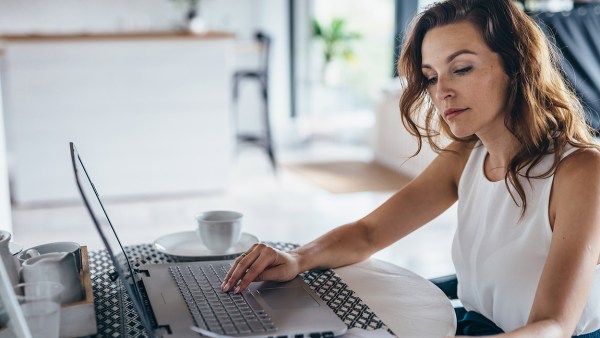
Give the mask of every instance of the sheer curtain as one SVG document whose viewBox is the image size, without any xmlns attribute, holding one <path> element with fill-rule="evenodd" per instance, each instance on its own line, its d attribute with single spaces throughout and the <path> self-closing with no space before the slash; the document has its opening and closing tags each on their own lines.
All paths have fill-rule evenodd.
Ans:
<svg viewBox="0 0 600 338">
<path fill-rule="evenodd" d="M 555 38 L 556 44 L 562 53 L 564 58 L 562 62 L 563 70 L 567 79 L 573 86 L 576 92 L 583 102 L 589 121 L 597 132 L 600 133 L 600 4 L 575 4 L 572 10 L 564 12 L 546 12 L 533 14 L 548 35 Z"/>
</svg>

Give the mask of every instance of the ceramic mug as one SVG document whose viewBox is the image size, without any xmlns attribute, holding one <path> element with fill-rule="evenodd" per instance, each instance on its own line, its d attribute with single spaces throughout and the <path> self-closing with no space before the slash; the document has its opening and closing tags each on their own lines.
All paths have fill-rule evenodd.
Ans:
<svg viewBox="0 0 600 338">
<path fill-rule="evenodd" d="M 61 253 L 65 252 L 73 255 L 76 262 L 78 272 L 82 266 L 81 253 L 81 249 L 79 244 L 75 242 L 53 242 L 35 246 L 22 251 L 22 252 L 17 255 L 18 260 L 22 263 L 26 260 L 43 254 L 52 253 Z"/>
<path fill-rule="evenodd" d="M 241 213 L 233 211 L 208 211 L 198 214 L 196 217 L 198 228 L 197 233 L 204 245 L 210 250 L 216 253 L 223 253 L 236 244 L 241 239 L 242 220 L 243 216 Z"/>
<path fill-rule="evenodd" d="M 7 272 L 10 281 L 12 285 L 18 284 L 18 263 L 13 255 L 10 250 L 10 246 L 11 234 L 6 231 L 0 230 L 0 258 L 2 261 Z"/>
<path fill-rule="evenodd" d="M 22 280 L 26 283 L 31 283 L 48 281 L 60 283 L 64 288 L 60 295 L 60 304 L 76 302 L 83 298 L 84 292 L 77 263 L 74 255 L 68 252 L 51 252 L 30 258 L 24 261 L 20 269 L 20 273 Z"/>
</svg>

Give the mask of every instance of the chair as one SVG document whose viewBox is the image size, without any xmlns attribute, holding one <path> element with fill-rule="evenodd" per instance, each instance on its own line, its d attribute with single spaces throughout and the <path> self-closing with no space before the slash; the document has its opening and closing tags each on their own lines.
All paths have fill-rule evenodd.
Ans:
<svg viewBox="0 0 600 338">
<path fill-rule="evenodd" d="M 453 307 L 458 321 L 459 320 L 464 317 L 467 311 L 464 308 L 458 297 L 457 291 L 458 283 L 456 274 L 449 275 L 433 278 L 428 280 L 431 282 L 441 290 L 448 298 L 452 302 Z"/>
<path fill-rule="evenodd" d="M 273 169 L 276 170 L 276 162 L 270 125 L 269 109 L 268 105 L 269 91 L 268 81 L 269 65 L 269 59 L 271 39 L 268 35 L 262 32 L 255 33 L 255 39 L 260 46 L 261 50 L 260 61 L 260 65 L 258 69 L 244 70 L 239 70 L 234 73 L 233 80 L 233 94 L 232 98 L 233 102 L 235 117 L 236 122 L 239 117 L 240 110 L 238 106 L 239 90 L 240 83 L 244 80 L 249 80 L 256 81 L 260 87 L 263 107 L 263 113 L 262 120 L 263 128 L 262 132 L 253 134 L 236 132 L 238 141 L 252 143 L 264 148 L 268 155 Z"/>
<path fill-rule="evenodd" d="M 452 300 L 454 299 L 458 299 L 457 291 L 457 287 L 458 283 L 456 275 L 452 273 L 452 275 L 443 276 L 430 279 L 432 283 L 442 290 L 447 297 Z"/>
</svg>

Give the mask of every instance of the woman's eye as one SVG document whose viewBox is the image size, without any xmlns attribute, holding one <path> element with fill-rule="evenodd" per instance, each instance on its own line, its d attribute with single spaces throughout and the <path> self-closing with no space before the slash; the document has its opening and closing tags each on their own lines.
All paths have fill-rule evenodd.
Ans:
<svg viewBox="0 0 600 338">
<path fill-rule="evenodd" d="M 456 74 L 461 75 L 465 74 L 471 71 L 473 67 L 472 66 L 468 66 L 468 67 L 457 69 L 455 72 Z"/>
<path fill-rule="evenodd" d="M 431 85 L 435 84 L 437 81 L 437 77 L 433 77 L 429 78 L 426 78 L 426 83 L 428 86 Z"/>
</svg>

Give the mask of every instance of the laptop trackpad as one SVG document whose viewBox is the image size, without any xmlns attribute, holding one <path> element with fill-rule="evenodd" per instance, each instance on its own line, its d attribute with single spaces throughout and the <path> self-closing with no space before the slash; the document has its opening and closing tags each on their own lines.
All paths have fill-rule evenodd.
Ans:
<svg viewBox="0 0 600 338">
<path fill-rule="evenodd" d="M 311 295 L 302 287 L 288 287 L 284 288 L 262 288 L 256 291 L 264 301 L 273 309 L 297 308 L 314 307 L 319 307 L 319 303 L 313 299 Z"/>
</svg>

